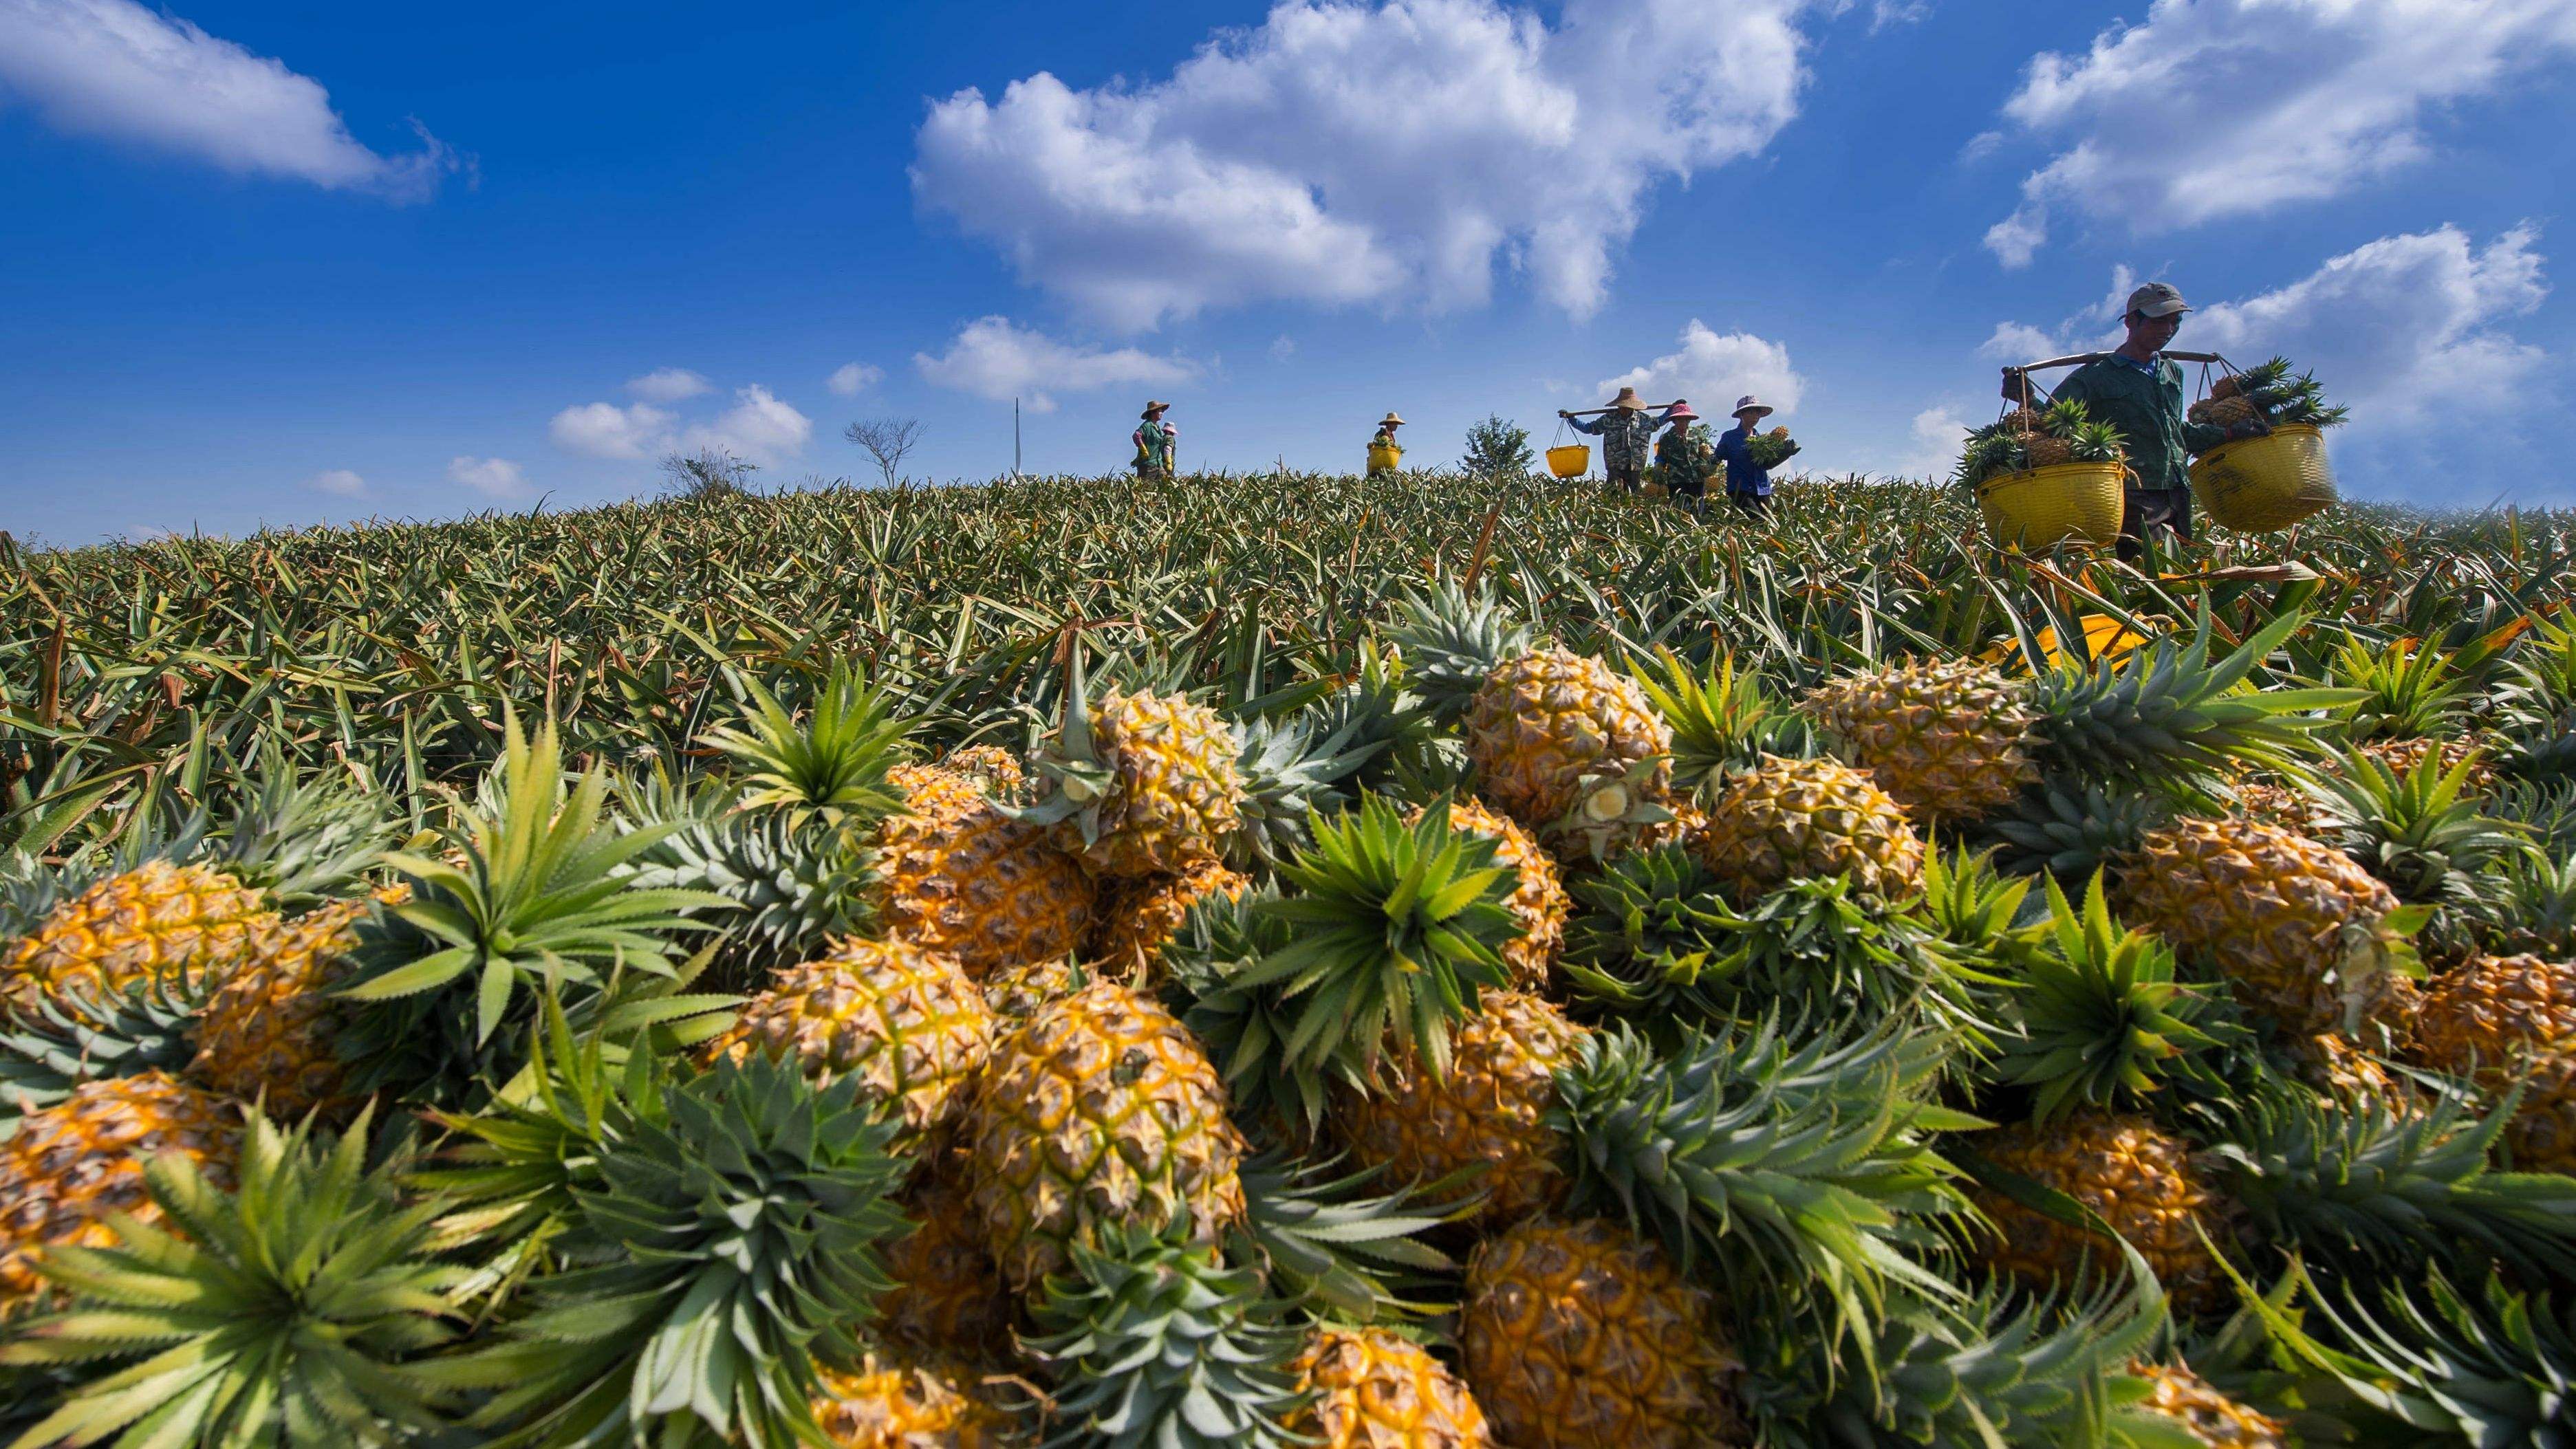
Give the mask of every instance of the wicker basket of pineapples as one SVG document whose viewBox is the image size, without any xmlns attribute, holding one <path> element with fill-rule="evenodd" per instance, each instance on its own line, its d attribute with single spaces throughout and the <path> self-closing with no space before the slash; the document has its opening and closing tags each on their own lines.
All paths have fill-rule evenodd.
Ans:
<svg viewBox="0 0 2576 1449">
<path fill-rule="evenodd" d="M 1974 492 L 1995 542 L 2042 550 L 2064 542 L 2108 543 L 2117 539 L 2123 518 L 2125 456 L 2118 433 L 2110 424 L 2089 419 L 2082 402 L 2068 399 L 2038 409 L 2025 405 L 2008 411 L 1997 423 L 1969 434 L 1953 479 Z"/>
<path fill-rule="evenodd" d="M 2346 421 L 2347 408 L 2323 404 L 2320 385 L 2309 374 L 2292 375 L 2290 361 L 2277 357 L 2256 368 L 2224 375 L 2187 412 L 2188 421 L 2233 429 L 2258 421 L 2270 429 L 2263 435 L 2226 442 L 2201 454 L 2189 469 L 2194 496 L 2214 522 L 2248 532 L 2278 531 L 2333 506 L 2340 499 L 2324 444 L 2323 432 Z"/>
</svg>

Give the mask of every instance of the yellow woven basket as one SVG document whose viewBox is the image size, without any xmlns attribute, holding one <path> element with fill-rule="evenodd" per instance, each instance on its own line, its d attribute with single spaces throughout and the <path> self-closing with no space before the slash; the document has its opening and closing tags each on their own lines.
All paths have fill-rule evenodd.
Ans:
<svg viewBox="0 0 2576 1449">
<path fill-rule="evenodd" d="M 1559 479 L 1570 479 L 1582 476 L 1588 472 L 1590 461 L 1590 449 L 1588 445 L 1575 444 L 1550 447 L 1546 453 L 1546 461 L 1552 475 Z"/>
<path fill-rule="evenodd" d="M 1401 466 L 1402 450 L 1393 446 L 1371 445 L 1367 452 L 1367 470 L 1372 473 L 1397 471 Z"/>
<path fill-rule="evenodd" d="M 2241 531 L 2262 532 L 2281 530 L 2340 501 L 2319 428 L 2289 423 L 2276 427 L 2268 435 L 2223 444 L 2192 464 L 2189 473 L 2193 493 L 2205 513 L 2216 523 Z"/>
<path fill-rule="evenodd" d="M 2044 549 L 2066 541 L 2109 543 L 2117 539 L 2123 517 L 2125 467 L 2113 461 L 2062 464 L 1989 478 L 1978 485 L 1978 499 L 1992 535 L 1999 544 L 2018 544 L 2027 549 Z"/>
</svg>

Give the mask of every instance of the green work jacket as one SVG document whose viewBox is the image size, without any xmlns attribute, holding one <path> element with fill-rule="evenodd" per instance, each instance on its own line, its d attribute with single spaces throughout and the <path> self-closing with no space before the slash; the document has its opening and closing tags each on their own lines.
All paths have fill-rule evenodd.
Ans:
<svg viewBox="0 0 2576 1449">
<path fill-rule="evenodd" d="M 2082 365 L 2052 392 L 2053 399 L 2083 401 L 2092 420 L 2110 423 L 2122 436 L 2133 490 L 2187 489 L 2189 455 L 2216 447 L 2226 436 L 2222 427 L 2186 422 L 2182 372 L 2177 364 L 2159 356 L 2151 372 L 2125 358 L 2109 357 Z"/>
</svg>

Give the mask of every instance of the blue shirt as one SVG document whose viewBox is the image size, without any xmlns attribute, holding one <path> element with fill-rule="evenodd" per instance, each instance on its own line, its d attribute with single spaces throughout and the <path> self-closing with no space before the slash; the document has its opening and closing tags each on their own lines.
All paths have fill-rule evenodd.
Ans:
<svg viewBox="0 0 2576 1449">
<path fill-rule="evenodd" d="M 1746 426 L 1740 423 L 1718 437 L 1715 454 L 1726 466 L 1728 494 L 1735 497 L 1770 498 L 1772 489 L 1767 470 L 1755 465 L 1750 457 L 1748 445 L 1751 434 Z"/>
</svg>

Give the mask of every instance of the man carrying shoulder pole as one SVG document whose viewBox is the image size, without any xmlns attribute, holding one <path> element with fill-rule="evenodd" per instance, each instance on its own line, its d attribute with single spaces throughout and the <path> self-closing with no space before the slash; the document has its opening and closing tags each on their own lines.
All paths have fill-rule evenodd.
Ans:
<svg viewBox="0 0 2576 1449">
<path fill-rule="evenodd" d="M 2232 438 L 2259 436 L 2269 430 L 2258 420 L 2232 429 L 2187 422 L 2181 366 L 2163 355 L 2190 309 L 2175 287 L 2152 281 L 2130 294 L 2123 317 L 2127 336 L 2117 349 L 2077 368 L 2052 392 L 2053 399 L 2082 401 L 2091 420 L 2109 423 L 2121 436 L 2129 470 L 2118 557 L 2136 563 L 2150 530 L 2166 529 L 2187 542 L 2193 536 L 2187 459 Z M 2004 368 L 2003 397 L 2027 405 L 2035 394 L 2023 368 Z"/>
<path fill-rule="evenodd" d="M 1630 491 L 1641 488 L 1653 437 L 1659 425 L 1632 387 L 1623 387 L 1606 408 L 1583 410 L 1595 415 L 1589 420 L 1573 411 L 1559 410 L 1558 416 L 1578 431 L 1602 438 L 1605 470 L 1612 486 Z"/>
</svg>

